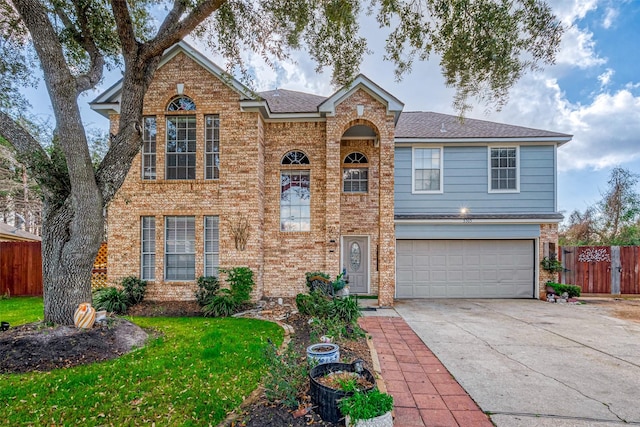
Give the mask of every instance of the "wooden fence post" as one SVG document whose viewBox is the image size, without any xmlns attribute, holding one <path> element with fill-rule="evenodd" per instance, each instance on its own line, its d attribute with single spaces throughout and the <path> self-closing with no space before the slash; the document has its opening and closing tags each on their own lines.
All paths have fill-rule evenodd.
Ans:
<svg viewBox="0 0 640 427">
<path fill-rule="evenodd" d="M 611 265 L 610 269 L 611 279 L 611 294 L 621 294 L 621 269 L 620 246 L 611 246 Z"/>
</svg>

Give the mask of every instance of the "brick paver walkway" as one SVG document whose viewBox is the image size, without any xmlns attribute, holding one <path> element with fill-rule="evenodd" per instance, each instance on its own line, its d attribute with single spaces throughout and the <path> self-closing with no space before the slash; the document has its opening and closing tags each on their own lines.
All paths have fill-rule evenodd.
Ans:
<svg viewBox="0 0 640 427">
<path fill-rule="evenodd" d="M 371 335 L 381 366 L 382 376 L 388 392 L 394 397 L 395 427 L 490 427 L 494 426 L 476 404 L 402 318 L 398 317 L 372 317 L 360 318 L 360 324 Z"/>
</svg>

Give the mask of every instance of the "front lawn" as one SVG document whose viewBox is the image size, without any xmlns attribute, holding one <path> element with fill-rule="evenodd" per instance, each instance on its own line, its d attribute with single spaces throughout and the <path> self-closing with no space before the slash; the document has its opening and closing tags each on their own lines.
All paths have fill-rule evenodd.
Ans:
<svg viewBox="0 0 640 427">
<path fill-rule="evenodd" d="M 12 297 L 10 298 L 0 300 L 0 321 L 4 321 L 9 322 L 11 326 L 15 326 L 36 321 L 43 320 L 43 301 L 41 297 Z"/>
<path fill-rule="evenodd" d="M 161 318 L 132 318 L 135 323 L 145 328 L 152 328 L 163 335 L 152 339 L 147 346 L 112 361 L 43 373 L 15 374 L 0 375 L 0 422 L 9 425 L 67 425 L 83 423 L 89 425 L 141 425 L 186 426 L 216 425 L 250 393 L 255 389 L 266 367 L 264 361 L 264 351 L 268 337 L 277 344 L 282 343 L 283 333 L 280 327 L 272 323 L 249 319 Z M 20 297 L 0 301 L 0 315 L 19 320 L 19 315 L 9 312 L 9 307 L 22 306 Z"/>
</svg>

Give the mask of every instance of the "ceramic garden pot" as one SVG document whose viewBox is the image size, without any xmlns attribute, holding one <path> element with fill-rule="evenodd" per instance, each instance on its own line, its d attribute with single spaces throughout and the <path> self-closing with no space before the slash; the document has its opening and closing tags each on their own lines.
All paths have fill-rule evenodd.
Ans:
<svg viewBox="0 0 640 427">
<path fill-rule="evenodd" d="M 81 303 L 77 309 L 74 314 L 74 323 L 77 328 L 86 329 L 93 327 L 95 322 L 96 314 L 96 310 L 92 307 L 90 303 Z"/>
</svg>

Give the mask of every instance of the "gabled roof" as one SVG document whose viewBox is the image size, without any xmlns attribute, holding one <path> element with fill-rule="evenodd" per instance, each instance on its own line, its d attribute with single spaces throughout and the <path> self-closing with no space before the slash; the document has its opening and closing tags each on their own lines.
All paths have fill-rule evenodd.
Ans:
<svg viewBox="0 0 640 427">
<path fill-rule="evenodd" d="M 323 103 L 328 98 L 321 96 L 295 91 L 277 89 L 258 93 L 267 103 L 270 112 L 275 113 L 317 113 L 319 105 Z"/>
<path fill-rule="evenodd" d="M 397 121 L 404 104 L 395 97 L 368 78 L 364 74 L 359 74 L 349 85 L 340 89 L 324 101 L 319 107 L 319 112 L 334 116 L 336 107 L 343 101 L 353 94 L 357 90 L 362 89 L 387 107 L 387 113 L 395 115 L 395 121 Z"/>
<path fill-rule="evenodd" d="M 0 241 L 41 241 L 41 238 L 38 236 L 28 232 L 5 223 L 0 223 Z"/>
<path fill-rule="evenodd" d="M 501 139 L 516 140 L 520 139 L 524 140 L 533 138 L 537 140 L 544 139 L 561 143 L 569 141 L 572 136 L 567 134 L 518 126 L 503 124 L 495 122 L 465 118 L 462 122 L 458 116 L 429 112 L 403 112 L 397 124 L 395 134 L 396 140 L 453 140 L 492 140 Z"/>
<path fill-rule="evenodd" d="M 237 92 L 242 100 L 252 100 L 258 97 L 248 88 L 211 61 L 201 53 L 184 41 L 180 41 L 165 51 L 161 61 L 158 66 L 159 69 L 181 52 L 188 56 L 208 71 L 217 77 L 233 90 Z M 120 102 L 123 80 L 121 79 L 92 101 L 89 103 L 90 107 L 105 117 L 113 113 L 119 113 Z"/>
</svg>

